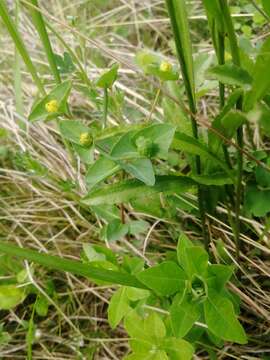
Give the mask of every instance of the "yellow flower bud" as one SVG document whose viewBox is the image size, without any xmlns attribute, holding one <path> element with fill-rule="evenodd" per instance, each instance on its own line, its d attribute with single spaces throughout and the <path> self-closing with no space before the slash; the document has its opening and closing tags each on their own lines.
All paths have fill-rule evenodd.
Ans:
<svg viewBox="0 0 270 360">
<path fill-rule="evenodd" d="M 45 105 L 46 111 L 49 113 L 53 113 L 57 112 L 59 108 L 59 104 L 58 104 L 57 100 L 52 100 L 48 102 Z"/>
<path fill-rule="evenodd" d="M 93 138 L 91 134 L 87 132 L 83 133 L 81 133 L 80 136 L 80 141 L 79 139 L 80 145 L 87 147 L 90 147 L 93 143 Z"/>
<path fill-rule="evenodd" d="M 166 61 L 162 61 L 160 65 L 160 71 L 164 72 L 168 72 L 172 70 L 172 64 Z"/>
</svg>

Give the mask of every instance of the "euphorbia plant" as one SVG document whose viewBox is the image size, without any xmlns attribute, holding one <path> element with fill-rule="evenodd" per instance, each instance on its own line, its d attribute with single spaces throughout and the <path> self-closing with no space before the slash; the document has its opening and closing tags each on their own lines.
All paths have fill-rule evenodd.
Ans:
<svg viewBox="0 0 270 360">
<path fill-rule="evenodd" d="M 204 248 L 200 245 L 195 245 L 184 235 L 180 236 L 176 252 L 170 260 L 162 261 L 150 267 L 140 258 L 131 258 L 120 255 L 120 262 L 111 250 L 100 246 L 85 245 L 81 262 L 75 262 L 0 243 L 0 251 L 12 255 L 18 256 L 51 268 L 89 277 L 98 283 L 108 283 L 120 286 L 111 298 L 108 313 L 110 323 L 113 329 L 122 321 L 130 337 L 131 354 L 127 355 L 127 359 L 190 359 L 197 347 L 207 347 L 210 342 L 219 348 L 225 340 L 242 344 L 246 343 L 246 335 L 237 318 L 239 311 L 239 299 L 225 286 L 233 275 L 233 267 L 225 264 L 212 264 L 209 260 L 209 242 L 207 215 L 214 212 L 218 201 L 222 201 L 234 215 L 229 217 L 235 234 L 236 252 L 240 257 L 240 212 L 246 209 L 257 216 L 265 215 L 270 209 L 265 200 L 269 198 L 268 158 L 263 155 L 256 163 L 255 177 L 248 176 L 247 180 L 250 191 L 246 196 L 246 204 L 243 210 L 243 178 L 248 170 L 244 160 L 244 154 L 250 157 L 243 144 L 243 131 L 247 125 L 251 110 L 257 109 L 262 130 L 269 133 L 269 126 L 265 120 L 269 114 L 269 96 L 270 80 L 266 74 L 270 64 L 269 49 L 269 39 L 263 44 L 254 63 L 248 60 L 239 47 L 226 0 L 203 0 L 207 15 L 218 64 L 209 68 L 206 76 L 219 81 L 220 110 L 211 124 L 207 123 L 209 131 L 199 128 L 198 99 L 207 89 L 197 89 L 185 0 L 166 0 L 182 76 L 180 81 L 178 68 L 159 55 L 146 51 L 139 52 L 136 57 L 137 64 L 143 69 L 145 76 L 153 76 L 160 84 L 152 108 L 156 106 L 163 89 L 165 98 L 168 94 L 173 104 L 171 108 L 187 113 L 190 118 L 188 130 L 183 132 L 183 124 L 171 121 L 165 116 L 162 124 L 149 121 L 136 124 L 112 126 L 107 122 L 110 105 L 108 89 L 114 92 L 113 86 L 118 74 L 118 65 L 114 64 L 94 82 L 87 80 L 85 85 L 92 86 L 96 96 L 102 88 L 102 99 L 101 106 L 97 95 L 95 104 L 102 115 L 103 123 L 99 121 L 81 121 L 74 117 L 68 106 L 68 97 L 74 85 L 70 78 L 62 83 L 57 73 L 42 17 L 34 13 L 40 36 L 44 44 L 56 82 L 50 91 L 46 93 L 22 41 L 10 20 L 5 6 L 0 4 L 0 13 L 40 92 L 38 101 L 34 103 L 29 118 L 30 122 L 57 120 L 62 138 L 75 156 L 79 156 L 85 167 L 85 184 L 88 191 L 81 196 L 71 190 L 70 195 L 84 211 L 89 211 L 103 221 L 102 238 L 109 242 L 117 241 L 128 235 L 129 239 L 144 232 L 149 225 L 146 221 L 125 219 L 125 204 L 129 204 L 136 210 L 159 217 L 178 219 L 175 214 L 181 205 L 179 195 L 185 196 L 186 192 L 198 195 L 190 212 L 199 213 Z M 183 105 L 182 97 L 175 98 L 171 93 L 180 89 L 187 96 L 188 110 Z M 38 1 L 32 1 L 37 12 Z M 225 62 L 225 51 L 230 60 Z M 263 172 L 260 160 L 265 162 Z M 121 203 L 121 215 L 118 207 Z"/>
</svg>

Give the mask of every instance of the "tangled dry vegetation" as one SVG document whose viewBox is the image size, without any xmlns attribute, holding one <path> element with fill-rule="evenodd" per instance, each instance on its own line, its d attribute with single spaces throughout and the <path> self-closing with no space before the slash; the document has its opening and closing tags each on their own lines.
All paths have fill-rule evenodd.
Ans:
<svg viewBox="0 0 270 360">
<path fill-rule="evenodd" d="M 62 143 L 57 129 L 52 122 L 30 124 L 25 116 L 29 111 L 36 93 L 36 89 L 22 63 L 14 55 L 14 47 L 5 29 L 1 26 L 0 80 L 0 232 L 2 237 L 24 246 L 74 259 L 79 259 L 83 243 L 100 243 L 99 232 L 101 225 L 98 219 L 81 207 L 68 190 L 76 180 L 80 186 L 76 190 L 78 196 L 86 193 L 84 181 L 85 167 L 78 159 L 72 160 Z M 115 60 L 121 64 L 120 76 L 115 85 L 124 95 L 127 108 L 125 115 L 119 118 L 117 112 L 109 114 L 109 124 L 138 122 L 152 115 L 153 119 L 160 121 L 163 111 L 159 104 L 152 110 L 157 84 L 146 79 L 136 67 L 133 60 L 135 53 L 145 45 L 165 55 L 172 62 L 176 61 L 171 51 L 171 32 L 163 1 L 155 0 L 74 1 L 56 0 L 40 2 L 47 20 L 77 54 L 91 79 L 95 79 L 106 66 Z M 48 315 L 44 318 L 36 317 L 34 323 L 36 340 L 32 347 L 33 359 L 121 359 L 128 350 L 125 331 L 121 327 L 114 331 L 108 326 L 106 308 L 113 289 L 105 285 L 96 286 L 89 281 L 72 275 L 60 273 L 24 262 L 32 286 L 42 293 L 50 303 Z M 270 355 L 270 286 L 269 234 L 262 222 L 245 218 L 241 219 L 250 229 L 249 234 L 240 234 L 244 244 L 240 265 L 236 262 L 232 228 L 215 217 L 209 224 L 213 255 L 217 254 L 217 247 L 220 240 L 225 244 L 226 252 L 238 268 L 239 286 L 231 285 L 242 301 L 242 321 L 250 338 L 248 346 L 228 345 L 217 352 L 217 359 L 268 359 Z M 132 243 L 126 240 L 111 245 L 114 249 L 135 254 L 153 263 L 166 249 L 174 249 L 180 225 L 171 221 L 137 214 L 131 207 L 126 209 L 126 216 L 134 218 L 146 218 L 151 224 L 149 232 Z M 5 333 L 0 333 L 0 359 L 25 359 L 28 345 L 27 337 L 33 300 L 31 296 L 14 311 L 2 311 L 0 323 L 5 327 Z M 19 16 L 19 28 L 34 61 L 42 72 L 47 73 L 47 64 L 36 33 L 25 6 L 27 1 L 22 0 Z M 208 39 L 203 10 L 200 1 L 192 1 L 191 12 L 192 35 L 196 42 L 193 52 L 209 54 L 213 52 Z M 78 90 L 73 90 L 70 102 L 71 111 L 80 119 L 86 121 L 99 118 L 95 105 Z M 214 90 L 209 96 L 200 100 L 200 117 L 205 120 L 216 112 L 217 95 Z M 178 214 L 181 223 L 189 224 L 191 238 L 196 239 L 200 237 L 197 226 L 199 219 L 179 208 Z M 62 43 L 55 34 L 50 33 L 55 53 L 62 54 L 64 50 Z M 254 128 L 254 141 L 257 146 L 261 146 L 261 140 Z M 17 63 L 21 64 L 21 96 L 18 90 L 20 79 Z M 195 359 L 209 359 L 208 354 L 197 353 Z M 224 214 L 227 210 L 219 203 L 218 214 Z M 24 100 L 19 108 L 15 100 L 16 96 Z M 5 336 L 11 337 L 9 341 L 1 345 L 1 339 Z M 8 3 L 13 10 L 15 0 Z M 264 32 L 256 34 L 264 37 Z M 57 291 L 49 291 L 54 286 Z"/>
</svg>

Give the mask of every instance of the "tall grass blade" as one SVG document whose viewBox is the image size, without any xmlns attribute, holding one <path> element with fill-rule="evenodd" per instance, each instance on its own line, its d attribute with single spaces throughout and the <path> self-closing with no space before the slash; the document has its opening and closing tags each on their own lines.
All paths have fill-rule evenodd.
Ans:
<svg viewBox="0 0 270 360">
<path fill-rule="evenodd" d="M 237 179 L 236 190 L 235 213 L 235 238 L 236 254 L 237 258 L 239 258 L 241 242 L 240 241 L 240 229 L 241 223 L 240 219 L 242 196 L 242 190 L 243 168 L 243 152 L 242 150 L 244 145 L 243 136 L 243 125 L 237 131 L 237 141 L 239 150 L 237 156 Z M 232 59 L 234 64 L 240 67 L 241 65 L 240 55 L 237 38 L 234 27 L 229 7 L 227 0 L 220 0 L 220 5 L 230 45 Z M 237 109 L 242 110 L 243 105 L 243 101 L 242 96 L 237 103 Z"/>
<path fill-rule="evenodd" d="M 181 68 L 182 75 L 188 99 L 191 114 L 192 130 L 194 138 L 198 140 L 198 129 L 196 119 L 196 111 L 197 113 L 196 104 L 195 91 L 194 72 L 192 52 L 192 46 L 190 36 L 187 12 L 185 0 L 166 0 L 167 7 L 170 19 L 177 51 L 179 61 Z M 203 188 L 199 184 L 198 189 L 198 201 L 205 248 L 208 249 L 209 245 L 209 238 L 206 225 L 206 216 L 204 194 Z M 197 175 L 201 175 L 201 165 L 200 156 L 196 156 L 196 171 Z"/>
<path fill-rule="evenodd" d="M 38 10 L 39 8 L 38 0 L 30 0 L 30 1 L 33 6 L 30 7 L 30 12 L 36 29 L 38 33 L 45 51 L 51 70 L 56 82 L 56 83 L 60 84 L 61 83 L 61 79 L 60 74 L 58 70 L 51 44 L 47 31 L 45 23 L 43 19 L 43 17 L 40 11 Z"/>
<path fill-rule="evenodd" d="M 18 31 L 14 22 L 11 18 L 9 14 L 7 6 L 5 2 L 5 0 L 1 0 L 0 3 L 0 16 L 8 30 L 9 33 L 15 44 L 15 45 L 24 61 L 32 77 L 34 82 L 38 88 L 40 92 L 44 95 L 46 94 L 45 90 L 39 76 L 33 63 L 31 59 L 23 41 Z"/>
<path fill-rule="evenodd" d="M 21 67 L 20 62 L 21 60 L 20 55 L 17 48 L 15 47 L 14 69 L 14 86 L 15 98 L 16 112 L 21 116 L 23 116 L 23 105 L 22 88 L 22 84 Z M 19 26 L 19 19 L 20 7 L 19 2 L 20 1 L 16 0 L 15 7 L 15 22 L 17 29 Z M 24 126 L 20 120 L 20 126 Z"/>
</svg>

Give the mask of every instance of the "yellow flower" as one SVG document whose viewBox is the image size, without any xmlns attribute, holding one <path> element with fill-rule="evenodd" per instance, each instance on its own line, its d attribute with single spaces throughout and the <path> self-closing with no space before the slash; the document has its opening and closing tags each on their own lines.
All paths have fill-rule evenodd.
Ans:
<svg viewBox="0 0 270 360">
<path fill-rule="evenodd" d="M 53 113 L 57 112 L 59 108 L 59 104 L 58 104 L 57 100 L 52 100 L 48 102 L 45 105 L 46 111 L 49 113 Z"/>
<path fill-rule="evenodd" d="M 164 72 L 168 72 L 172 70 L 172 64 L 166 61 L 162 61 L 160 65 L 160 71 Z"/>
<path fill-rule="evenodd" d="M 87 132 L 85 132 L 80 134 L 80 140 L 79 138 L 80 145 L 84 146 L 89 147 L 93 144 L 93 139 L 91 134 Z"/>
</svg>

